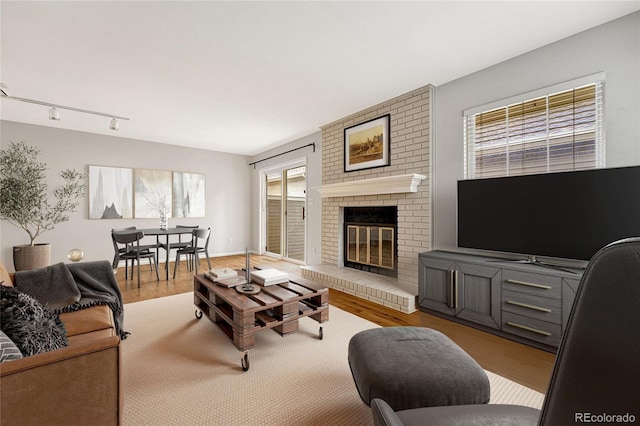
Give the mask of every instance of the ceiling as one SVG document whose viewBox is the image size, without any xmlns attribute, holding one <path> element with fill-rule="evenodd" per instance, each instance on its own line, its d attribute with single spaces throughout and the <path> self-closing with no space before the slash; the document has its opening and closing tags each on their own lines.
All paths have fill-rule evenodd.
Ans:
<svg viewBox="0 0 640 426">
<path fill-rule="evenodd" d="M 93 2 L 1 2 L 1 52 L 0 79 L 14 96 L 128 117 L 131 121 L 121 121 L 119 132 L 109 130 L 109 118 L 61 110 L 61 121 L 49 121 L 47 107 L 2 98 L 0 117 L 7 120 L 252 156 L 318 131 L 321 126 L 427 84 L 437 86 L 640 9 L 640 1 L 449 1 L 261 2 L 119 1 Z"/>
</svg>

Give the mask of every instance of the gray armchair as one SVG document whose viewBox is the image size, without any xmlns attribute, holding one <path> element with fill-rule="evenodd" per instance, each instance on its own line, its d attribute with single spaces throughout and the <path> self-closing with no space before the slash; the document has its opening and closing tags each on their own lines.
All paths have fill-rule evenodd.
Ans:
<svg viewBox="0 0 640 426">
<path fill-rule="evenodd" d="M 600 424 L 640 421 L 640 394 L 637 389 L 640 382 L 640 238 L 630 238 L 613 243 L 599 251 L 590 261 L 584 274 L 559 348 L 548 391 L 541 410 L 511 405 L 469 405 L 419 408 L 395 412 L 382 399 L 374 399 L 371 404 L 374 422 L 378 426 L 449 425 L 564 425 L 588 423 L 601 419 Z"/>
</svg>

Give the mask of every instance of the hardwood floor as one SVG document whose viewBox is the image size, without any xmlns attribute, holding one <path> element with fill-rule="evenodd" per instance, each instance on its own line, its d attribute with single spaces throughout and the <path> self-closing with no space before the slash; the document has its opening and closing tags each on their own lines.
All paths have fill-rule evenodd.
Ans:
<svg viewBox="0 0 640 426">
<path fill-rule="evenodd" d="M 555 355 L 441 318 L 421 312 L 405 314 L 341 292 L 330 289 L 330 304 L 382 326 L 422 326 L 436 329 L 447 335 L 472 356 L 483 368 L 543 393 L 546 391 L 555 358 Z M 141 272 L 141 284 L 138 290 L 136 279 L 126 282 L 124 268 L 120 268 L 116 276 L 125 304 L 161 297 L 193 291 L 193 274 L 187 270 L 186 262 L 182 262 L 175 279 L 156 281 L 155 274 L 144 262 Z M 300 274 L 300 266 L 298 265 L 264 256 L 252 256 L 252 265 L 262 264 L 271 266 L 290 273 Z M 210 259 L 212 268 L 221 267 L 243 268 L 245 262 L 243 254 L 234 256 L 214 257 Z M 201 272 L 209 267 L 203 259 L 200 264 Z M 159 266 L 160 277 L 164 276 L 164 263 Z M 171 275 L 175 264 L 170 263 Z"/>
</svg>

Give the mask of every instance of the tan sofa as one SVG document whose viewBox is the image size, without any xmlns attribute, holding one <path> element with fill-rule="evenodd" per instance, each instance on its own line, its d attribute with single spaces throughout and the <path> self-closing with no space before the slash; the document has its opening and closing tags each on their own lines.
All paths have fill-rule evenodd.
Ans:
<svg viewBox="0 0 640 426">
<path fill-rule="evenodd" d="M 69 346 L 61 349 L 0 363 L 0 425 L 119 425 L 122 421 L 121 362 L 120 338 L 116 332 L 112 311 L 109 307 L 103 305 L 59 315 L 67 331 Z M 12 284 L 12 278 L 0 262 L 0 279 L 5 285 Z"/>
</svg>

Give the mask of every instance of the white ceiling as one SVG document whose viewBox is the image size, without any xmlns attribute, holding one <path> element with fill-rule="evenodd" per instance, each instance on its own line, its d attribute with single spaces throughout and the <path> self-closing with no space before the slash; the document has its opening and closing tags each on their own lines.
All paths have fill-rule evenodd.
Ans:
<svg viewBox="0 0 640 426">
<path fill-rule="evenodd" d="M 0 81 L 9 87 L 11 95 L 129 117 L 116 132 L 109 130 L 109 118 L 61 110 L 61 121 L 49 121 L 47 107 L 2 99 L 1 119 L 247 155 L 253 155 L 317 131 L 321 126 L 427 84 L 437 86 L 640 9 L 640 1 L 488 1 L 286 2 L 124 2 L 1 2 L 1 56 Z"/>
</svg>

